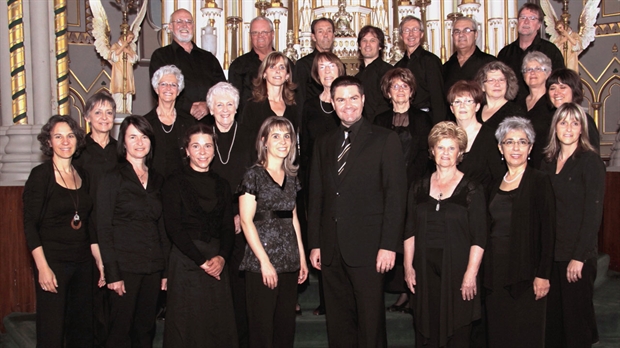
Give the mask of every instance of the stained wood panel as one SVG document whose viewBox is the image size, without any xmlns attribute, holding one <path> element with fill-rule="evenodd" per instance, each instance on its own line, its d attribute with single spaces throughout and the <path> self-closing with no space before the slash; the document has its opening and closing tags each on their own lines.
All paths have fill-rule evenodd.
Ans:
<svg viewBox="0 0 620 348">
<path fill-rule="evenodd" d="M 609 268 L 615 271 L 620 271 L 620 172 L 607 172 L 606 177 L 606 190 L 604 202 L 603 222 L 602 227 L 599 233 L 599 251 L 610 255 L 610 264 Z"/>
<path fill-rule="evenodd" d="M 32 259 L 27 249 L 23 228 L 23 208 L 22 197 L 23 187 L 0 187 L 0 318 L 4 318 L 8 314 L 12 312 L 35 312 L 35 299 L 32 266 Z M 4 331 L 4 326 L 0 321 L 0 330 Z"/>
</svg>

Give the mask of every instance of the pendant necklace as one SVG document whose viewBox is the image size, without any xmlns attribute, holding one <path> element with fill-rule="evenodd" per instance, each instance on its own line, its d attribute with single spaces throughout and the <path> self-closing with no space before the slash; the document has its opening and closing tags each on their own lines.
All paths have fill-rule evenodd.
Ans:
<svg viewBox="0 0 620 348">
<path fill-rule="evenodd" d="M 441 194 L 440 192 L 439 197 L 437 201 L 436 208 L 435 210 L 438 211 L 440 210 L 440 205 L 442 196 L 442 192 Z"/>
<path fill-rule="evenodd" d="M 70 197 L 75 209 L 75 214 L 71 222 L 72 229 L 77 230 L 81 229 L 82 223 L 80 217 L 78 213 L 79 199 L 79 194 L 75 177 L 75 169 L 72 168 L 72 174 L 74 182 L 76 194 L 76 200 L 71 192 L 72 190 L 68 186 L 65 181 L 62 174 L 54 162 L 53 163 L 54 167 L 61 177 L 63 183 L 69 192 Z"/>
<path fill-rule="evenodd" d="M 215 143 L 216 151 L 218 155 L 220 162 L 224 165 L 225 165 L 229 162 L 232 150 L 235 141 L 237 130 L 238 123 L 235 120 L 235 127 L 231 144 L 229 150 L 228 154 L 227 159 L 226 161 L 223 161 L 221 154 L 219 150 L 219 145 L 218 147 L 217 142 Z M 213 131 L 215 137 L 215 126 Z"/>
<path fill-rule="evenodd" d="M 508 180 L 507 177 L 508 173 L 507 171 L 503 178 L 503 179 L 505 182 L 510 184 L 511 183 L 515 182 L 524 172 L 524 171 L 519 172 L 521 173 L 516 174 L 514 178 L 512 180 Z"/>
<path fill-rule="evenodd" d="M 324 103 L 319 97 L 320 105 L 320 106 L 322 110 L 325 114 L 330 114 L 334 112 L 334 110 L 329 111 L 329 112 L 324 109 L 323 104 Z M 327 103 L 325 104 L 329 104 L 331 103 Z"/>
</svg>

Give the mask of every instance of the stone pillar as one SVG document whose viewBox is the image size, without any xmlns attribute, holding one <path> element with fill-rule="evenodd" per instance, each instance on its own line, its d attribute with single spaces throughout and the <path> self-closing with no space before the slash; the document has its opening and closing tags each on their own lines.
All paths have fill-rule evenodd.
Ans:
<svg viewBox="0 0 620 348">
<path fill-rule="evenodd" d="M 36 98 L 37 102 L 29 105 L 29 124 L 44 124 L 52 114 L 52 110 L 56 108 L 52 103 L 52 85 L 55 89 L 56 84 L 52 74 L 52 69 L 53 65 L 50 55 L 50 41 L 54 38 L 50 36 L 50 14 L 54 14 L 50 7 L 50 2 L 44 1 L 32 1 L 28 3 L 30 8 L 30 22 L 37 24 L 31 27 L 30 46 L 32 60 L 30 64 L 32 68 L 32 74 L 37 82 L 32 85 L 32 92 Z"/>
</svg>

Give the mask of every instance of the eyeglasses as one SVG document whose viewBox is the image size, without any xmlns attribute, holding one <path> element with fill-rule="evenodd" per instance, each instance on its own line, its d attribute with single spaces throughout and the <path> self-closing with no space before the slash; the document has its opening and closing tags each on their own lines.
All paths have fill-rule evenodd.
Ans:
<svg viewBox="0 0 620 348">
<path fill-rule="evenodd" d="M 260 36 L 264 36 L 268 35 L 273 32 L 271 31 L 251 31 L 250 33 L 252 37 Z"/>
<path fill-rule="evenodd" d="M 176 89 L 178 88 L 178 84 L 174 83 L 160 82 L 158 85 L 159 87 L 164 88 L 169 88 Z"/>
<path fill-rule="evenodd" d="M 396 91 L 400 90 L 407 91 L 410 89 L 410 86 L 406 84 L 399 85 L 397 84 L 393 84 L 391 87 L 391 89 Z"/>
<path fill-rule="evenodd" d="M 462 30 L 457 29 L 453 29 L 452 34 L 455 36 L 457 36 L 461 34 L 461 33 L 465 35 L 471 33 L 471 32 L 475 32 L 477 30 L 470 28 L 466 28 Z"/>
<path fill-rule="evenodd" d="M 532 68 L 526 68 L 522 70 L 522 73 L 525 74 L 534 72 L 538 73 L 541 72 L 545 72 L 549 69 L 545 67 L 534 67 Z"/>
<path fill-rule="evenodd" d="M 515 144 L 519 147 L 525 147 L 531 144 L 530 143 L 528 140 L 524 139 L 520 139 L 516 140 L 512 139 L 508 139 L 503 141 L 502 140 L 501 144 L 506 146 L 511 147 L 515 145 Z"/>
<path fill-rule="evenodd" d="M 421 28 L 413 27 L 411 28 L 406 28 L 402 30 L 403 35 L 404 34 L 407 34 L 421 32 L 422 30 Z"/>
<path fill-rule="evenodd" d="M 484 83 L 488 83 L 489 84 L 494 85 L 498 83 L 502 84 L 506 82 L 506 79 L 504 78 L 501 78 L 497 79 L 490 79 L 484 80 Z"/>
<path fill-rule="evenodd" d="M 530 21 L 534 21 L 538 20 L 538 17 L 534 16 L 520 16 L 517 18 L 521 21 L 525 21 L 526 19 Z"/>
<path fill-rule="evenodd" d="M 174 23 L 178 25 L 186 24 L 187 25 L 192 25 L 194 23 L 192 19 L 188 19 L 182 20 L 183 19 L 178 19 L 171 22 Z"/>
<path fill-rule="evenodd" d="M 474 104 L 475 102 L 475 101 L 471 99 L 466 99 L 468 100 L 455 100 L 450 104 L 456 107 L 459 107 L 463 105 L 470 106 Z"/>
</svg>

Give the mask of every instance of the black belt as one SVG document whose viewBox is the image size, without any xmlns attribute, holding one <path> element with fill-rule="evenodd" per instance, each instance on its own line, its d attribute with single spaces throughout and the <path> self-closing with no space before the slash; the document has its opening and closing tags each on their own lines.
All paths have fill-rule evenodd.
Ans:
<svg viewBox="0 0 620 348">
<path fill-rule="evenodd" d="M 292 218 L 293 216 L 293 212 L 291 211 L 262 211 L 260 212 L 255 212 L 255 215 L 253 221 L 260 221 L 272 219 L 279 219 Z"/>
</svg>

